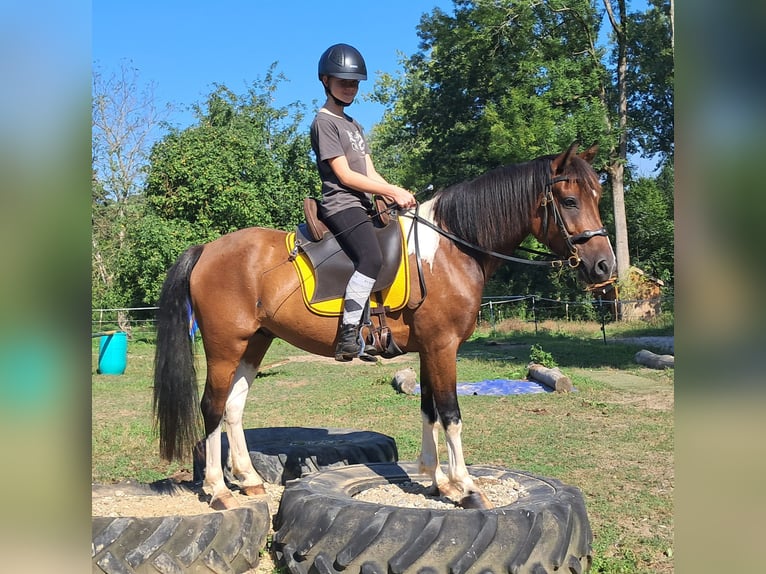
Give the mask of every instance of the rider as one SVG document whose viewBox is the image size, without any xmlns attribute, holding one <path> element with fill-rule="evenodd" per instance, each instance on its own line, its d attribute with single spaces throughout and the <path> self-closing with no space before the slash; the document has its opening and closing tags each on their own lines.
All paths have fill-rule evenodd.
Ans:
<svg viewBox="0 0 766 574">
<path fill-rule="evenodd" d="M 311 124 L 311 140 L 322 185 L 322 200 L 319 206 L 319 216 L 336 237 L 340 246 L 353 262 L 354 271 L 345 290 L 342 319 L 334 358 L 339 361 L 348 361 L 363 354 L 363 346 L 359 334 L 364 309 L 382 265 L 382 256 L 370 216 L 373 211 L 372 195 L 380 195 L 401 208 L 415 207 L 416 201 L 411 192 L 389 183 L 375 170 L 361 125 L 343 110 L 353 102 L 357 94 L 360 80 L 367 80 L 366 64 L 360 52 L 350 45 L 341 43 L 330 46 L 321 56 L 318 65 L 318 76 L 328 97 Z"/>
</svg>

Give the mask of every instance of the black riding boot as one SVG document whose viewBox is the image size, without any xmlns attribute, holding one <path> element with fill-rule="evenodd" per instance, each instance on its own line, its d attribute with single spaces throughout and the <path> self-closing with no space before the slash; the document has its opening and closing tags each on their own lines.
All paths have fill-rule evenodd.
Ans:
<svg viewBox="0 0 766 574">
<path fill-rule="evenodd" d="M 335 352 L 335 360 L 344 362 L 349 361 L 358 356 L 361 349 L 359 338 L 359 325 L 343 324 L 340 329 L 338 341 Z"/>
</svg>

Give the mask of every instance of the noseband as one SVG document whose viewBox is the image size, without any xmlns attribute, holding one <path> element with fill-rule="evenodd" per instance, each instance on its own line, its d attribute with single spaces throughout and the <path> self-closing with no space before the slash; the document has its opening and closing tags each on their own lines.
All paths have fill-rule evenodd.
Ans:
<svg viewBox="0 0 766 574">
<path fill-rule="evenodd" d="M 546 237 L 548 232 L 548 207 L 550 204 L 554 220 L 560 231 L 565 241 L 570 254 L 567 260 L 568 264 L 572 269 L 579 265 L 581 259 L 578 252 L 577 245 L 585 242 L 595 236 L 608 236 L 607 230 L 603 227 L 595 230 L 586 230 L 573 236 L 568 230 L 561 214 L 559 206 L 553 194 L 552 188 L 554 184 L 565 181 L 579 181 L 579 179 L 566 176 L 559 176 L 550 180 L 546 185 L 545 192 L 541 204 L 544 210 L 543 225 L 543 237 Z"/>
</svg>

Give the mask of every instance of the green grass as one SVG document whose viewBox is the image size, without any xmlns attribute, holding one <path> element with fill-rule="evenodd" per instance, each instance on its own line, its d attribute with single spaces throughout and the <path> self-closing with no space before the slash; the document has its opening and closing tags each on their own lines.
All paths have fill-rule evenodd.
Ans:
<svg viewBox="0 0 766 574">
<path fill-rule="evenodd" d="M 617 337 L 672 334 L 672 323 L 651 327 L 614 324 L 606 326 L 609 343 L 605 345 L 600 327 L 597 323 L 549 323 L 530 333 L 530 325 L 508 324 L 496 326 L 494 332 L 482 327 L 460 350 L 457 364 L 459 381 L 525 377 L 532 344 L 553 356 L 560 369 L 572 379 L 577 391 L 569 394 L 541 394 L 499 397 L 465 396 L 459 399 L 464 422 L 463 440 L 467 463 L 495 464 L 550 476 L 580 488 L 585 498 L 594 535 L 594 573 L 668 573 L 673 571 L 673 371 L 653 371 L 633 363 L 634 354 L 643 347 L 610 341 Z M 395 438 L 400 460 L 415 460 L 420 448 L 419 397 L 395 394 L 389 383 L 396 371 L 410 365 L 418 371 L 417 355 L 409 355 L 400 362 L 377 365 L 320 361 L 278 340 L 264 359 L 265 369 L 252 386 L 245 415 L 246 426 L 332 426 L 374 430 Z M 160 460 L 151 417 L 153 344 L 150 338 L 129 342 L 128 368 L 123 376 L 95 375 L 97 345 L 94 341 L 92 392 L 92 479 L 98 483 L 129 479 L 146 482 L 166 477 L 181 468 L 190 469 L 191 462 L 169 464 Z M 442 441 L 442 461 L 447 460 Z"/>
</svg>

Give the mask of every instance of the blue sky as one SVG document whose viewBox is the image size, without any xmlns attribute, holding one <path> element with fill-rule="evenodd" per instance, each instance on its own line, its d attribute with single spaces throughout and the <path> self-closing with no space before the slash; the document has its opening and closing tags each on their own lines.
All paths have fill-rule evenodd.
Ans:
<svg viewBox="0 0 766 574">
<path fill-rule="evenodd" d="M 310 117 L 314 110 L 313 100 L 324 103 L 323 91 L 316 75 L 319 56 L 330 45 L 339 42 L 351 43 L 362 52 L 368 66 L 368 80 L 361 85 L 360 96 L 371 91 L 379 72 L 397 73 L 401 54 L 412 55 L 418 48 L 417 26 L 422 15 L 438 7 L 449 13 L 453 7 L 452 0 L 398 0 L 324 3 L 306 0 L 292 0 L 284 2 L 232 0 L 218 1 L 134 0 L 130 2 L 94 0 L 92 6 L 92 56 L 94 63 L 105 74 L 119 70 L 122 61 L 129 61 L 138 71 L 140 84 L 153 84 L 156 104 L 172 103 L 177 110 L 170 119 L 171 124 L 184 128 L 193 122 L 193 116 L 185 110 L 190 104 L 202 102 L 214 83 L 224 84 L 236 94 L 243 94 L 254 79 L 263 79 L 270 65 L 277 61 L 277 70 L 288 78 L 278 88 L 275 104 L 280 106 L 297 101 L 307 105 Z M 348 111 L 368 130 L 381 118 L 383 107 L 359 98 Z"/>
<path fill-rule="evenodd" d="M 288 0 L 280 2 L 261 0 L 185 0 L 136 0 L 130 1 L 92 0 L 92 61 L 106 75 L 119 70 L 124 61 L 137 68 L 140 85 L 153 85 L 157 107 L 172 104 L 174 112 L 167 120 L 181 130 L 195 122 L 188 106 L 203 102 L 215 84 L 224 84 L 236 94 L 244 94 L 253 81 L 264 78 L 272 63 L 277 62 L 277 70 L 287 78 L 279 85 L 274 104 L 279 107 L 298 101 L 307 107 L 306 127 L 316 108 L 324 102 L 324 94 L 316 75 L 319 56 L 330 45 L 340 42 L 352 44 L 362 52 L 368 66 L 368 80 L 362 83 L 358 99 L 347 111 L 368 131 L 381 119 L 384 107 L 363 99 L 372 89 L 381 71 L 396 75 L 401 69 L 400 60 L 417 52 L 419 42 L 416 28 L 422 16 L 437 7 L 450 14 L 455 6 L 452 0 L 364 0 L 357 2 L 320 3 L 308 0 Z M 642 172 L 653 172 L 653 162 L 632 157 Z M 628 11 L 645 10 L 646 0 L 629 0 Z"/>
</svg>

